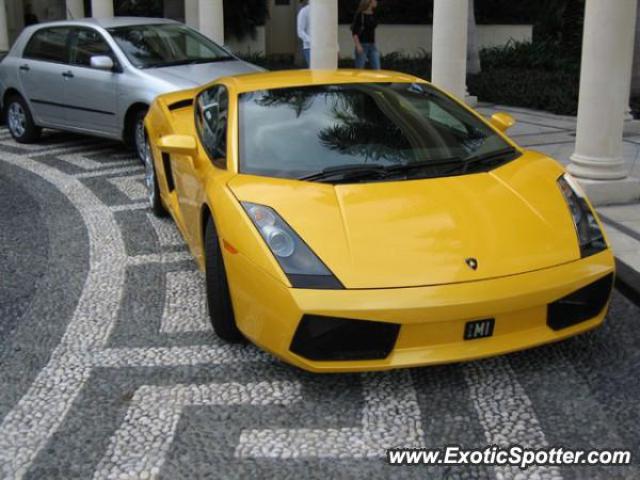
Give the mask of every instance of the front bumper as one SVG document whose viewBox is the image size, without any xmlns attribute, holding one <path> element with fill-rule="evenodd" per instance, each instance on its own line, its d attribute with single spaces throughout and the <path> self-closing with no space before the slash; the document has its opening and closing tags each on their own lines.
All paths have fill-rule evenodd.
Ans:
<svg viewBox="0 0 640 480">
<path fill-rule="evenodd" d="M 598 309 L 594 316 L 578 323 L 553 329 L 547 323 L 548 305 L 614 273 L 614 258 L 609 250 L 590 257 L 555 267 L 529 273 L 475 282 L 410 288 L 359 290 L 309 290 L 289 288 L 257 267 L 240 254 L 226 254 L 225 260 L 237 324 L 244 334 L 257 345 L 286 361 L 309 371 L 326 372 L 380 370 L 471 360 L 529 348 L 567 338 L 597 327 L 605 319 L 607 308 Z M 400 324 L 399 332 L 391 352 L 383 359 L 325 361 L 311 360 L 291 351 L 291 345 L 303 315 L 309 315 Z M 471 340 L 462 340 L 466 322 L 488 318 L 496 319 L 492 337 Z"/>
</svg>

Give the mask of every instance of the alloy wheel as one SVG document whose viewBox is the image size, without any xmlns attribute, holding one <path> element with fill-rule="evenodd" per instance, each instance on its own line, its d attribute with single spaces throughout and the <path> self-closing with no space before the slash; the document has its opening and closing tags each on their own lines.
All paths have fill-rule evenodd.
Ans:
<svg viewBox="0 0 640 480">
<path fill-rule="evenodd" d="M 21 137 L 25 134 L 26 128 L 26 115 L 21 105 L 17 102 L 13 102 L 9 107 L 8 114 L 8 121 L 9 127 L 11 131 L 15 137 Z"/>
</svg>

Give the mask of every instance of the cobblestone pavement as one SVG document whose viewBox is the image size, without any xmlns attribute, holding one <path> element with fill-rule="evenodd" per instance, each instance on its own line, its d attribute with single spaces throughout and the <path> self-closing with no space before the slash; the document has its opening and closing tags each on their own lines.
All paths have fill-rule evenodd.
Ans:
<svg viewBox="0 0 640 480">
<path fill-rule="evenodd" d="M 437 447 L 458 442 L 469 447 L 516 443 L 531 447 L 562 446 L 581 448 L 622 447 L 640 455 L 640 348 L 639 309 L 617 293 L 605 328 L 558 344 L 480 362 L 382 373 L 320 376 L 299 371 L 276 360 L 252 346 L 229 346 L 215 339 L 207 323 L 202 279 L 171 222 L 154 219 L 145 205 L 141 166 L 120 144 L 51 132 L 40 144 L 20 147 L 0 132 L 0 477 L 4 479 L 217 478 L 500 478 L 640 478 L 638 464 L 628 467 L 540 467 L 523 473 L 513 469 L 478 466 L 465 468 L 390 467 L 385 463 L 384 448 L 400 446 Z"/>
</svg>

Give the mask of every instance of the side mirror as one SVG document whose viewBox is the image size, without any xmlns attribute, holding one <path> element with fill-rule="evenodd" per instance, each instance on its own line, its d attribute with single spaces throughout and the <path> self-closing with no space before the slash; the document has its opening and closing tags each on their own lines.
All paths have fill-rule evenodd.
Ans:
<svg viewBox="0 0 640 480">
<path fill-rule="evenodd" d="M 95 69 L 107 71 L 112 71 L 115 65 L 111 57 L 104 55 L 97 56 L 92 56 L 90 59 L 90 66 Z"/>
<path fill-rule="evenodd" d="M 161 137 L 157 143 L 157 147 L 161 152 L 176 155 L 183 155 L 192 157 L 196 155 L 197 151 L 197 146 L 195 138 L 193 136 L 187 135 L 172 134 Z"/>
<path fill-rule="evenodd" d="M 504 133 L 510 128 L 515 125 L 516 121 L 514 117 L 508 113 L 502 112 L 497 112 L 491 116 L 490 121 L 491 125 L 500 131 Z"/>
</svg>

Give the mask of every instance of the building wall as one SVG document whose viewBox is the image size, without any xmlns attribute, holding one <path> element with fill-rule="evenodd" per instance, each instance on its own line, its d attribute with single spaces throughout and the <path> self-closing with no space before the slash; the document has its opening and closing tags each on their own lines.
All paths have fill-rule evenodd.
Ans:
<svg viewBox="0 0 640 480">
<path fill-rule="evenodd" d="M 66 4 L 65 0 L 23 0 L 23 5 L 31 5 L 33 13 L 37 16 L 40 22 L 52 21 L 66 18 Z"/>
<path fill-rule="evenodd" d="M 7 13 L 8 33 L 10 45 L 13 43 L 23 29 L 24 19 L 23 0 L 16 0 L 12 1 L 6 2 Z"/>
</svg>

